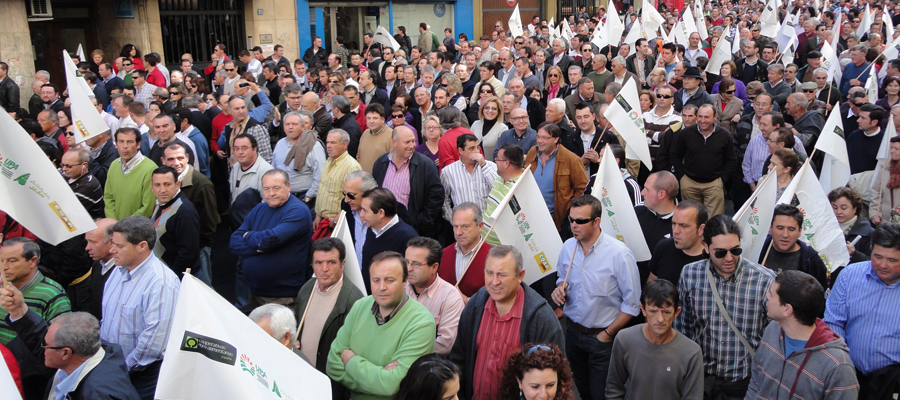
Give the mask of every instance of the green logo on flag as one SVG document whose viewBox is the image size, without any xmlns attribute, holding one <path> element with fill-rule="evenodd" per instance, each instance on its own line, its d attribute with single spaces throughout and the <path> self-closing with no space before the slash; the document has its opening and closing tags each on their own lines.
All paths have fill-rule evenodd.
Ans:
<svg viewBox="0 0 900 400">
<path fill-rule="evenodd" d="M 236 347 L 223 341 L 189 331 L 185 331 L 180 350 L 190 352 L 200 353 L 207 358 L 214 361 L 233 366 L 236 361 Z"/>
</svg>

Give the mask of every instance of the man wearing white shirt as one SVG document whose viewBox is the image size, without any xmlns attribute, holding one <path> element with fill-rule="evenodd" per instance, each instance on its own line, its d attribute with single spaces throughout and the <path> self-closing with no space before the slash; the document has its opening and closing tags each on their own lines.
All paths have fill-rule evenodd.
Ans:
<svg viewBox="0 0 900 400">
<path fill-rule="evenodd" d="M 485 209 L 487 197 L 490 193 L 493 181 L 497 176 L 497 164 L 486 160 L 479 150 L 479 140 L 472 134 L 463 134 L 456 138 L 458 150 L 460 154 L 460 159 L 446 166 L 441 172 L 440 177 L 444 190 L 443 213 L 445 220 L 452 221 L 453 206 L 469 202 L 476 204 L 481 209 Z"/>
<path fill-rule="evenodd" d="M 246 64 L 246 72 L 251 73 L 255 77 L 262 73 L 262 65 L 260 61 L 252 57 L 252 56 L 247 50 L 243 50 L 239 53 L 238 57 L 240 61 Z"/>
<path fill-rule="evenodd" d="M 273 167 L 285 171 L 288 175 L 292 194 L 302 200 L 310 209 L 314 209 L 321 174 L 326 162 L 325 149 L 317 139 L 316 131 L 304 130 L 304 118 L 298 112 L 290 112 L 283 117 L 283 124 L 286 137 L 278 141 L 273 152 Z"/>
<path fill-rule="evenodd" d="M 685 51 L 685 60 L 690 62 L 691 66 L 698 66 L 697 61 L 697 57 L 706 57 L 705 52 L 699 47 L 700 37 L 699 33 L 695 32 L 692 32 L 689 37 L 689 47 Z"/>
</svg>

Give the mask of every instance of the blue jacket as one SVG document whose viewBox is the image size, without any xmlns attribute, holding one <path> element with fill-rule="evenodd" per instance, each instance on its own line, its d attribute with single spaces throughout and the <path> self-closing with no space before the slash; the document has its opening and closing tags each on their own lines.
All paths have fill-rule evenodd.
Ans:
<svg viewBox="0 0 900 400">
<path fill-rule="evenodd" d="M 840 84 L 840 91 L 843 99 L 846 99 L 852 86 L 850 83 L 851 80 L 856 79 L 863 83 L 865 83 L 871 71 L 869 67 L 870 63 L 866 62 L 859 66 L 857 66 L 851 62 L 844 67 Z"/>
<path fill-rule="evenodd" d="M 311 242 L 312 226 L 311 214 L 308 207 L 294 196 L 289 196 L 287 202 L 279 207 L 273 208 L 266 203 L 260 203 L 247 215 L 242 224 L 231 236 L 230 247 L 232 253 L 242 257 L 242 266 L 245 280 L 253 294 L 262 297 L 295 297 L 307 279 L 306 272 L 308 251 Z"/>
</svg>

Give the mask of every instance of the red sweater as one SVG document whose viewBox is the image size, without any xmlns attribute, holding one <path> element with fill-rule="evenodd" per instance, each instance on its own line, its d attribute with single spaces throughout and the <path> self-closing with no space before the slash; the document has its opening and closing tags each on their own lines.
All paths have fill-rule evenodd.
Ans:
<svg viewBox="0 0 900 400">
<path fill-rule="evenodd" d="M 481 288 L 485 285 L 484 274 L 484 269 L 486 257 L 492 246 L 485 242 L 475 256 L 469 268 L 465 273 L 459 287 L 460 291 L 467 297 L 471 297 Z M 457 284 L 456 273 L 456 252 L 455 243 L 444 249 L 438 273 L 441 278 L 453 285 Z"/>
<path fill-rule="evenodd" d="M 24 397 L 23 384 L 22 384 L 20 368 L 18 363 L 13 354 L 8 348 L 1 344 L 0 345 L 0 359 L 4 360 L 10 372 L 11 376 L 17 387 L 19 394 Z"/>
</svg>

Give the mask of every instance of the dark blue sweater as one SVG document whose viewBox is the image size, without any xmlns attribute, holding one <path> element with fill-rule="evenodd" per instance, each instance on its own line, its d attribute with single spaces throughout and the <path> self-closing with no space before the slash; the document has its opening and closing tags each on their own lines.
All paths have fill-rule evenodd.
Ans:
<svg viewBox="0 0 900 400">
<path fill-rule="evenodd" d="M 402 220 L 399 221 L 376 239 L 374 231 L 369 227 L 366 231 L 366 240 L 363 249 L 361 268 L 365 286 L 368 293 L 371 293 L 369 269 L 370 264 L 375 255 L 385 251 L 395 251 L 405 256 L 405 252 L 408 240 L 419 236 L 413 228 Z"/>
<path fill-rule="evenodd" d="M 239 229 L 232 234 L 230 244 L 231 253 L 243 257 L 242 265 L 244 276 L 247 284 L 254 295 L 264 297 L 295 297 L 307 279 L 306 274 L 308 252 L 311 241 L 312 223 L 309 208 L 294 196 L 289 196 L 288 201 L 280 207 L 272 208 L 266 203 L 259 204 L 247 215 Z"/>
<path fill-rule="evenodd" d="M 884 130 L 880 129 L 879 133 L 870 137 L 865 135 L 860 128 L 850 133 L 846 141 L 851 170 L 851 174 L 856 174 L 861 172 L 874 170 L 877 165 L 877 154 L 883 139 Z"/>
</svg>

